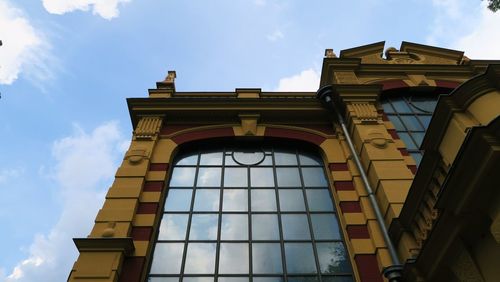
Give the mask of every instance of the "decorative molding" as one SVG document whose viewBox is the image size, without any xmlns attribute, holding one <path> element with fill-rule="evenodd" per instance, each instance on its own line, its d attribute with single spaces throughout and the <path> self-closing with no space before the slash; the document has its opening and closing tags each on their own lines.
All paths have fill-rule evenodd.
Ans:
<svg viewBox="0 0 500 282">
<path fill-rule="evenodd" d="M 129 149 L 125 156 L 125 160 L 126 160 L 132 165 L 136 165 L 140 164 L 143 160 L 148 159 L 149 159 L 149 152 L 147 149 L 138 147 L 138 148 Z"/>
<path fill-rule="evenodd" d="M 325 49 L 325 58 L 337 58 L 337 56 L 334 52 L 333 49 Z"/>
<path fill-rule="evenodd" d="M 361 122 L 362 123 L 377 123 L 378 119 L 378 113 L 375 106 L 371 103 L 365 102 L 352 102 L 347 105 L 347 106 L 349 110 L 354 112 L 353 116 L 358 118 Z"/>
<path fill-rule="evenodd" d="M 108 222 L 107 227 L 103 230 L 102 235 L 102 237 L 113 237 L 115 233 L 116 222 L 112 221 L 110 222 Z"/>
<path fill-rule="evenodd" d="M 379 130 L 374 129 L 374 130 L 369 131 L 367 135 L 368 137 L 367 141 L 369 141 L 371 145 L 380 149 L 383 149 L 387 147 L 388 140 L 386 139 L 384 133 Z"/>
<path fill-rule="evenodd" d="M 133 242 L 132 238 L 128 237 L 123 238 L 74 238 L 73 240 L 76 246 L 80 253 L 87 251 L 119 251 L 124 253 L 128 255 L 132 253 L 135 248 Z"/>
<path fill-rule="evenodd" d="M 157 135 L 160 131 L 162 124 L 163 118 L 158 116 L 155 116 L 151 117 L 142 117 L 139 121 L 139 122 L 134 131 L 134 139 L 139 140 L 151 140 L 155 139 Z"/>
<path fill-rule="evenodd" d="M 241 128 L 243 135 L 252 136 L 253 136 L 257 135 L 258 128 L 257 124 L 260 117 L 260 115 L 258 114 L 241 114 L 237 116 L 239 116 L 241 124 Z"/>
</svg>

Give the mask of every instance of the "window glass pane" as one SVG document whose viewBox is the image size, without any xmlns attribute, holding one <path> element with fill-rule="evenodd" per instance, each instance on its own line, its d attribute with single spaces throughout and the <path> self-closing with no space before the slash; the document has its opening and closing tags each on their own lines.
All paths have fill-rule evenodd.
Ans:
<svg viewBox="0 0 500 282">
<path fill-rule="evenodd" d="M 222 214 L 221 237 L 222 240 L 248 240 L 248 214 Z"/>
<path fill-rule="evenodd" d="M 392 105 L 393 105 L 396 111 L 396 112 L 403 113 L 411 113 L 411 110 L 401 96 L 396 98 L 391 98 Z"/>
<path fill-rule="evenodd" d="M 352 276 L 322 276 L 322 281 L 327 282 L 354 282 Z"/>
<path fill-rule="evenodd" d="M 215 187 L 220 186 L 221 182 L 221 168 L 199 168 L 197 184 L 198 187 Z"/>
<path fill-rule="evenodd" d="M 198 158 L 198 154 L 197 153 L 194 153 L 190 154 L 185 154 L 177 158 L 177 160 L 175 164 L 173 165 L 197 165 Z"/>
<path fill-rule="evenodd" d="M 394 115 L 388 115 L 388 117 L 391 122 L 394 126 L 394 128 L 398 131 L 405 131 L 407 130 L 403 125 L 401 121 L 398 116 Z"/>
<path fill-rule="evenodd" d="M 218 211 L 219 209 L 220 190 L 218 189 L 196 189 L 195 196 L 195 201 L 193 210 L 196 211 Z"/>
<path fill-rule="evenodd" d="M 305 187 L 323 187 L 327 186 L 327 180 L 326 180 L 324 171 L 322 167 L 318 167 L 306 168 L 302 167 L 304 168 L 301 168 Z"/>
<path fill-rule="evenodd" d="M 241 166 L 241 165 L 235 162 L 232 157 L 232 154 L 226 154 L 225 157 L 225 166 Z"/>
<path fill-rule="evenodd" d="M 248 190 L 238 189 L 224 189 L 223 202 L 223 211 L 247 211 L 248 209 Z"/>
<path fill-rule="evenodd" d="M 170 182 L 170 187 L 193 187 L 196 168 L 192 167 L 174 167 L 172 174 L 172 176 Z"/>
<path fill-rule="evenodd" d="M 252 243 L 252 257 L 253 269 L 254 273 L 261 274 L 278 274 L 283 272 L 282 268 L 281 253 L 281 248 L 279 243 Z"/>
<path fill-rule="evenodd" d="M 212 282 L 214 281 L 214 277 L 210 276 L 206 277 L 185 277 L 183 278 L 183 282 Z"/>
<path fill-rule="evenodd" d="M 293 190 L 287 189 L 280 189 L 279 191 L 279 195 L 280 207 L 281 211 L 305 211 L 305 206 L 302 189 Z"/>
<path fill-rule="evenodd" d="M 284 281 L 283 277 L 253 277 L 253 281 L 256 282 L 284 282 Z"/>
<path fill-rule="evenodd" d="M 244 165 L 255 165 L 262 162 L 265 157 L 264 151 L 260 150 L 250 149 L 252 150 L 244 151 L 237 151 L 233 152 L 233 158 L 236 162 L 241 164 Z"/>
<path fill-rule="evenodd" d="M 274 155 L 275 159 L 275 164 L 278 165 L 297 165 L 297 160 L 296 155 L 294 151 L 276 151 Z"/>
<path fill-rule="evenodd" d="M 165 207 L 165 211 L 188 211 L 190 210 L 192 190 L 169 189 L 168 194 L 166 201 Z"/>
<path fill-rule="evenodd" d="M 177 282 L 179 281 L 179 277 L 150 277 L 148 280 L 148 282 Z"/>
<path fill-rule="evenodd" d="M 251 182 L 251 186 L 254 187 L 274 187 L 274 177 L 273 170 L 270 166 L 269 168 L 265 167 L 267 168 L 250 168 Z"/>
<path fill-rule="evenodd" d="M 222 152 L 214 152 L 210 153 L 202 153 L 200 159 L 200 165 L 222 165 Z"/>
<path fill-rule="evenodd" d="M 299 173 L 298 168 L 294 167 L 295 168 L 276 168 L 277 178 L 279 188 L 280 187 L 300 187 L 301 185 Z"/>
<path fill-rule="evenodd" d="M 310 211 L 334 211 L 333 205 L 333 201 L 328 190 L 326 189 L 306 189 L 306 193 L 308 205 Z"/>
<path fill-rule="evenodd" d="M 321 166 L 323 165 L 323 161 L 321 159 L 314 155 L 309 155 L 299 154 L 299 160 L 301 165 L 316 165 Z"/>
<path fill-rule="evenodd" d="M 217 240 L 218 218 L 218 214 L 193 214 L 192 216 L 190 229 L 189 240 Z"/>
<path fill-rule="evenodd" d="M 248 186 L 247 168 L 225 168 L 224 175 L 224 186 L 227 187 L 244 187 Z"/>
<path fill-rule="evenodd" d="M 427 129 L 431 120 L 431 117 L 433 116 L 427 115 L 420 115 L 419 118 L 422 122 L 422 123 L 426 129 Z"/>
<path fill-rule="evenodd" d="M 339 227 L 336 217 L 332 214 L 312 214 L 311 217 L 314 235 L 316 240 L 327 240 L 325 239 L 334 240 L 341 240 L 340 236 Z"/>
<path fill-rule="evenodd" d="M 423 138 L 425 134 L 424 132 L 413 132 L 411 133 L 418 145 L 419 147 L 422 144 Z"/>
<path fill-rule="evenodd" d="M 181 265 L 184 243 L 157 243 L 155 247 L 150 273 L 153 274 L 179 274 Z"/>
<path fill-rule="evenodd" d="M 242 274 L 249 273 L 249 258 L 248 243 L 220 243 L 220 254 L 219 269 L 219 273 L 226 274 Z"/>
<path fill-rule="evenodd" d="M 300 277 L 289 277 L 288 280 L 290 282 L 315 282 L 319 281 L 317 277 L 315 276 L 304 276 Z"/>
<path fill-rule="evenodd" d="M 311 238 L 310 235 L 308 221 L 306 215 L 297 215 L 293 214 L 293 215 L 288 214 L 286 215 L 282 215 L 283 235 L 285 240 L 308 240 Z"/>
<path fill-rule="evenodd" d="M 400 132 L 398 134 L 401 139 L 404 143 L 408 149 L 413 150 L 414 150 L 418 149 L 414 142 L 413 141 L 410 137 L 408 133 Z"/>
<path fill-rule="evenodd" d="M 184 272 L 187 274 L 213 274 L 215 270 L 215 257 L 216 243 L 189 243 L 187 248 L 187 252 Z M 171 260 L 165 260 L 165 263 L 169 262 Z"/>
<path fill-rule="evenodd" d="M 218 280 L 218 282 L 248 282 L 249 280 L 249 278 L 247 277 L 220 277 L 219 275 Z M 255 282 L 255 279 L 254 280 Z"/>
<path fill-rule="evenodd" d="M 391 103 L 389 103 L 385 101 L 385 102 L 382 103 L 382 106 L 385 113 L 393 113 L 394 111 L 391 105 L 389 104 Z"/>
<path fill-rule="evenodd" d="M 288 273 L 313 273 L 317 272 L 315 262 L 312 245 L 311 243 L 285 243 L 285 252 L 286 264 Z"/>
<path fill-rule="evenodd" d="M 437 102 L 437 98 L 431 97 L 422 98 L 412 97 L 411 102 L 411 104 L 413 104 L 417 110 L 417 112 L 423 112 L 421 111 L 428 112 L 433 112 L 436 106 Z"/>
<path fill-rule="evenodd" d="M 160 225 L 160 229 L 159 233 L 158 240 L 184 240 L 185 238 L 188 218 L 188 214 L 165 214 L 162 219 Z"/>
<path fill-rule="evenodd" d="M 276 214 L 252 214 L 252 240 L 279 240 L 279 236 L 278 219 Z"/>
<path fill-rule="evenodd" d="M 400 117 L 408 130 L 411 131 L 417 131 L 424 130 L 424 129 L 417 120 L 415 116 L 405 115 L 400 116 Z"/>
<path fill-rule="evenodd" d="M 276 201 L 275 190 L 254 189 L 252 190 L 251 191 L 251 210 L 254 211 L 276 211 Z"/>
<path fill-rule="evenodd" d="M 342 242 L 330 242 L 328 243 L 318 243 L 316 244 L 321 271 L 323 273 L 345 273 L 351 272 L 351 268 L 348 259 L 344 246 Z"/>
</svg>

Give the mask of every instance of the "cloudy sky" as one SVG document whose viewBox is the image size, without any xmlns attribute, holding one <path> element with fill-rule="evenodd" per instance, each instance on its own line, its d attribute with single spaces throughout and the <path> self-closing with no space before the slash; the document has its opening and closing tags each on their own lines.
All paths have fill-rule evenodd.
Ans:
<svg viewBox="0 0 500 282">
<path fill-rule="evenodd" d="M 402 40 L 466 51 L 469 58 L 500 58 L 500 13 L 492 14 L 480 0 L 390 0 L 336 1 L 226 0 L 141 1 L 133 0 L 0 0 L 0 79 L 0 255 L 0 281 L 64 281 L 78 253 L 70 238 L 87 235 L 130 138 L 131 128 L 125 98 L 130 97 L 147 97 L 147 88 L 154 88 L 155 82 L 163 79 L 168 70 L 177 70 L 176 88 L 180 91 L 213 90 L 230 91 L 238 87 L 259 87 L 265 90 L 317 90 L 324 48 L 333 48 L 337 53 L 343 49 L 385 40 L 387 46 L 399 47 Z"/>
</svg>

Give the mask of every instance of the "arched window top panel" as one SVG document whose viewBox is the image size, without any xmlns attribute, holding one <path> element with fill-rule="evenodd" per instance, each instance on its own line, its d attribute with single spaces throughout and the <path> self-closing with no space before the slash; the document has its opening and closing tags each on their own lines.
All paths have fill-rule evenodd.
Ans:
<svg viewBox="0 0 500 282">
<path fill-rule="evenodd" d="M 181 148 L 174 160 L 172 173 L 149 274 L 150 281 L 229 281 L 292 281 L 296 280 L 315 281 L 353 281 L 352 271 L 326 175 L 323 162 L 316 149 L 309 147 L 303 143 L 266 141 L 264 142 L 208 142 L 190 144 Z"/>
</svg>

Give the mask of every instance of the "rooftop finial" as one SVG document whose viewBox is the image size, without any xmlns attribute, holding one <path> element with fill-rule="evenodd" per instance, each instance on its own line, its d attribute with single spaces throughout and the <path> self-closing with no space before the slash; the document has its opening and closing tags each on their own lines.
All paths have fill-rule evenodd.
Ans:
<svg viewBox="0 0 500 282">
<path fill-rule="evenodd" d="M 325 57 L 328 58 L 337 58 L 336 54 L 334 53 L 333 49 L 325 49 Z"/>
<path fill-rule="evenodd" d="M 172 71 L 168 71 L 168 73 L 164 80 L 160 82 L 157 82 L 157 88 L 160 89 L 174 89 L 175 91 L 175 85 L 176 71 L 170 70 Z"/>
</svg>

